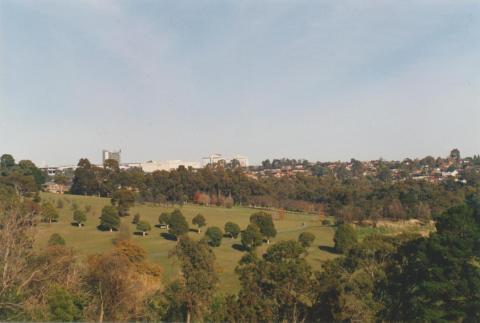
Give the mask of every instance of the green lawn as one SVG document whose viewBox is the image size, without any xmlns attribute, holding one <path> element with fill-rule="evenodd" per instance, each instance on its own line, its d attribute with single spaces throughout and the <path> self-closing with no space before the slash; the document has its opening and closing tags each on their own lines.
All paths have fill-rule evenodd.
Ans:
<svg viewBox="0 0 480 323">
<path fill-rule="evenodd" d="M 59 233 L 66 241 L 67 245 L 73 247 L 81 256 L 104 252 L 112 248 L 112 240 L 117 236 L 115 232 L 103 232 L 96 229 L 102 207 L 110 203 L 109 199 L 103 198 L 43 193 L 41 199 L 55 203 L 59 199 L 64 200 L 64 207 L 60 210 L 60 218 L 58 222 L 50 224 L 46 223 L 40 223 L 37 238 L 38 247 L 45 246 L 49 237 L 52 233 Z M 322 226 L 317 217 L 308 214 L 288 213 L 283 221 L 274 221 L 279 235 L 272 242 L 281 240 L 296 239 L 302 231 L 309 231 L 317 236 L 313 246 L 309 249 L 308 260 L 314 269 L 319 269 L 322 260 L 331 258 L 336 256 L 326 250 L 333 246 L 333 228 L 326 226 Z M 164 280 L 167 281 L 176 277 L 178 270 L 174 258 L 168 258 L 169 251 L 175 246 L 175 241 L 166 240 L 160 235 L 162 231 L 154 226 L 158 221 L 159 214 L 164 211 L 171 211 L 174 207 L 165 207 L 146 204 L 136 206 L 130 210 L 131 214 L 139 213 L 142 220 L 148 221 L 152 226 L 152 231 L 145 237 L 134 235 L 132 239 L 148 251 L 150 260 L 160 264 L 164 270 Z M 223 230 L 224 224 L 228 221 L 237 222 L 241 228 L 245 228 L 249 221 L 249 216 L 257 210 L 237 206 L 231 209 L 216 207 L 205 207 L 194 205 L 185 205 L 181 209 L 192 227 L 191 220 L 198 213 L 203 214 L 207 222 L 207 226 L 218 226 Z M 214 249 L 221 274 L 221 290 L 226 292 L 235 290 L 238 286 L 238 281 L 233 271 L 243 253 L 233 248 L 234 245 L 240 243 L 239 239 L 224 238 L 220 247 Z M 71 207 L 74 202 L 82 209 L 87 205 L 91 205 L 92 209 L 88 215 L 86 224 L 82 229 L 72 225 L 72 212 Z M 131 231 L 135 232 L 135 225 L 131 224 L 132 216 L 121 219 L 126 223 L 130 223 Z M 190 231 L 189 236 L 199 239 L 203 234 Z M 258 251 L 262 252 L 268 247 L 264 244 Z"/>
</svg>

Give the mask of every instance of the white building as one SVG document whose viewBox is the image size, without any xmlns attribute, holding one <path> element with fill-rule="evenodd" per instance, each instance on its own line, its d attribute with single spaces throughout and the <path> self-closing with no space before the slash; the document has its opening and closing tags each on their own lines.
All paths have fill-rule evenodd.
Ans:
<svg viewBox="0 0 480 323">
<path fill-rule="evenodd" d="M 238 163 L 239 161 L 241 167 L 248 167 L 249 165 L 248 158 L 244 156 L 238 155 L 235 156 L 231 158 L 226 158 L 224 157 L 220 154 L 216 153 L 211 155 L 207 157 L 203 157 L 202 160 L 202 166 L 206 166 L 210 164 L 224 164 L 231 163 L 233 159 L 234 160 L 238 160 Z"/>
<path fill-rule="evenodd" d="M 121 162 L 121 150 L 115 151 L 102 150 L 102 163 L 104 164 L 106 160 L 110 159 L 115 160 L 120 164 Z"/>
<path fill-rule="evenodd" d="M 148 161 L 140 164 L 140 166 L 144 172 L 149 173 L 156 171 L 162 171 L 160 170 L 169 171 L 176 169 L 181 166 L 187 168 L 191 167 L 195 169 L 201 168 L 200 163 L 196 162 L 187 161 L 179 160 L 168 160 L 166 161 Z"/>
</svg>

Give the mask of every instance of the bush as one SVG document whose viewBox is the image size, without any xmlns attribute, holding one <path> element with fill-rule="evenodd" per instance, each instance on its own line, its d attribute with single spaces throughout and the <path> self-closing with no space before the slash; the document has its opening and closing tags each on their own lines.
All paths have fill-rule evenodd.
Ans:
<svg viewBox="0 0 480 323">
<path fill-rule="evenodd" d="M 216 247 L 220 246 L 222 238 L 223 238 L 223 233 L 221 229 L 217 227 L 209 227 L 206 231 L 205 236 L 210 246 Z"/>
<path fill-rule="evenodd" d="M 140 217 L 139 213 L 136 213 L 133 218 L 132 220 L 132 224 L 138 224 L 140 221 Z"/>
<path fill-rule="evenodd" d="M 347 224 L 340 224 L 337 229 L 334 236 L 335 250 L 339 253 L 345 253 L 349 251 L 357 242 L 357 235 L 355 229 L 351 225 Z"/>
<path fill-rule="evenodd" d="M 305 248 L 309 248 L 313 243 L 316 237 L 315 236 L 315 235 L 309 232 L 303 232 L 299 235 L 298 242 Z"/>
<path fill-rule="evenodd" d="M 48 244 L 49 246 L 62 245 L 62 246 L 66 244 L 65 240 L 63 238 L 60 234 L 56 233 L 53 233 L 50 237 L 48 241 Z"/>
<path fill-rule="evenodd" d="M 321 221 L 322 225 L 330 226 L 332 224 L 330 220 L 329 219 L 325 219 Z"/>
<path fill-rule="evenodd" d="M 57 200 L 56 206 L 58 209 L 62 209 L 64 206 L 64 204 L 62 200 Z"/>
</svg>

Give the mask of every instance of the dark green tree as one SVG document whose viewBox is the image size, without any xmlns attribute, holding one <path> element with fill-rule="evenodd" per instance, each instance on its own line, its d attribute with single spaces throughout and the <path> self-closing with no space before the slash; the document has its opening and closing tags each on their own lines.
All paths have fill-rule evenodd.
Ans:
<svg viewBox="0 0 480 323">
<path fill-rule="evenodd" d="M 100 218 L 100 228 L 103 230 L 109 230 L 110 232 L 119 228 L 121 222 L 120 218 L 118 214 L 118 211 L 114 206 L 108 205 L 102 209 L 102 212 Z"/>
<path fill-rule="evenodd" d="M 234 238 L 236 239 L 240 233 L 241 231 L 241 230 L 238 224 L 231 222 L 227 222 L 225 225 L 224 230 L 225 228 L 225 233 L 231 236 L 232 240 Z"/>
<path fill-rule="evenodd" d="M 197 214 L 192 220 L 192 224 L 197 226 L 198 228 L 198 233 L 202 232 L 201 231 L 201 227 L 207 226 L 206 225 L 206 221 L 205 217 L 201 214 Z"/>
<path fill-rule="evenodd" d="M 241 232 L 241 240 L 242 244 L 245 249 L 252 250 L 259 246 L 263 243 L 262 235 L 259 228 L 254 224 L 249 224 L 245 230 Z"/>
<path fill-rule="evenodd" d="M 185 310 L 183 319 L 188 323 L 202 320 L 207 310 L 215 291 L 216 286 L 219 280 L 215 267 L 215 255 L 205 242 L 198 242 L 191 239 L 187 236 L 181 236 L 173 254 L 179 258 L 182 279 L 177 282 L 177 288 L 182 296 L 178 307 Z"/>
<path fill-rule="evenodd" d="M 268 245 L 269 242 L 270 244 L 270 239 L 276 236 L 277 232 L 275 228 L 271 214 L 264 212 L 259 212 L 252 214 L 250 217 L 250 222 L 258 227 L 260 231 L 262 236 L 266 239 Z"/>
<path fill-rule="evenodd" d="M 210 246 L 216 247 L 220 246 L 223 237 L 223 233 L 221 229 L 218 227 L 210 227 L 206 230 L 205 235 L 205 237 Z"/>
<path fill-rule="evenodd" d="M 169 232 L 177 237 L 177 238 L 183 235 L 188 233 L 189 229 L 188 223 L 186 219 L 182 213 L 178 208 L 171 213 L 169 221 Z"/>
<path fill-rule="evenodd" d="M 334 236 L 335 250 L 339 253 L 345 253 L 353 247 L 357 242 L 357 235 L 355 230 L 352 225 L 346 224 L 340 224 L 337 229 Z"/>
</svg>

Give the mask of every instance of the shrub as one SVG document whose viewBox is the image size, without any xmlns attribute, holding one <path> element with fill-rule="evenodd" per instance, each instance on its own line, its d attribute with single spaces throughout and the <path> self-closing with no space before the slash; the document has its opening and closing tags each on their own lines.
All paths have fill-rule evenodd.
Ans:
<svg viewBox="0 0 480 323">
<path fill-rule="evenodd" d="M 48 241 L 48 245 L 50 246 L 61 245 L 65 245 L 66 243 L 62 236 L 61 235 L 57 233 L 53 233 L 50 237 Z"/>
<path fill-rule="evenodd" d="M 298 242 L 305 248 L 309 248 L 313 243 L 316 237 L 315 236 L 315 235 L 309 232 L 303 232 L 299 235 Z"/>
</svg>

